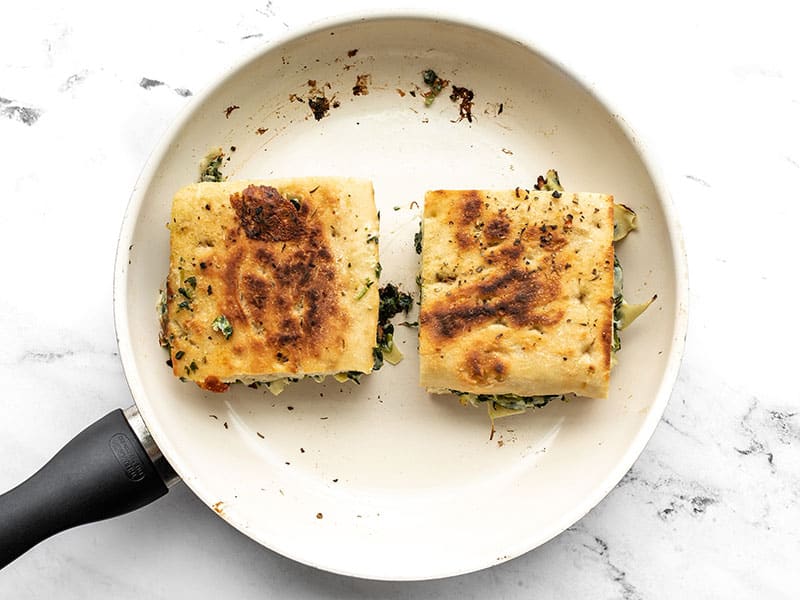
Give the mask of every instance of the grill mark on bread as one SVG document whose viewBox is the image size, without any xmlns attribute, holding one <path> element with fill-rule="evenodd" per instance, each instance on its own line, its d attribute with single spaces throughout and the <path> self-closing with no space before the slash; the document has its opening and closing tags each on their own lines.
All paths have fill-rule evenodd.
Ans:
<svg viewBox="0 0 800 600">
<path fill-rule="evenodd" d="M 563 317 L 563 311 L 548 311 L 545 306 L 559 296 L 561 289 L 560 282 L 555 278 L 549 278 L 540 273 L 514 268 L 507 272 L 478 283 L 459 287 L 443 300 L 432 304 L 420 316 L 421 324 L 431 327 L 431 331 L 442 341 L 455 338 L 461 334 L 483 324 L 505 318 L 517 327 L 533 327 L 544 328 L 558 323 Z"/>
<path fill-rule="evenodd" d="M 308 202 L 299 202 L 299 209 L 272 187 L 250 185 L 241 192 L 232 194 L 230 200 L 239 220 L 239 228 L 229 232 L 224 250 L 228 258 L 221 278 L 226 288 L 224 309 L 236 333 L 237 328 L 249 328 L 265 340 L 268 346 L 279 348 L 289 370 L 304 356 L 319 357 L 334 345 L 333 335 L 326 332 L 347 327 L 347 318 L 338 301 L 340 284 L 323 227 L 315 212 L 309 211 Z M 248 243 L 241 243 L 241 232 L 247 237 Z"/>
</svg>

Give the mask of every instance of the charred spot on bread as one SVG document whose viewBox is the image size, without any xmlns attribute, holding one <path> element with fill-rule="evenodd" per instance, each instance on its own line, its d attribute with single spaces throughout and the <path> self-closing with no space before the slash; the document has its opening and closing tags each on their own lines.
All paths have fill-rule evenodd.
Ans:
<svg viewBox="0 0 800 600">
<path fill-rule="evenodd" d="M 301 221 L 308 211 L 308 206 L 301 205 L 299 210 L 273 186 L 257 185 L 250 184 L 241 192 L 236 192 L 230 196 L 230 203 L 236 213 L 241 227 L 249 239 L 272 242 L 297 240 L 304 236 L 306 231 Z"/>
</svg>

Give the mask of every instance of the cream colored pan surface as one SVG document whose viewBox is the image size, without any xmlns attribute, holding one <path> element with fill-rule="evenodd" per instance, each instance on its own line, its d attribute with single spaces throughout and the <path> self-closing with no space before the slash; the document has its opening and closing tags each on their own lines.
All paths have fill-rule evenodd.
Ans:
<svg viewBox="0 0 800 600">
<path fill-rule="evenodd" d="M 615 486 L 639 455 L 663 413 L 677 373 L 686 327 L 687 278 L 683 248 L 669 200 L 643 148 L 609 105 L 530 44 L 469 24 L 408 15 L 329 22 L 274 43 L 226 74 L 194 102 L 153 153 L 135 189 L 122 230 L 115 279 L 115 316 L 121 356 L 134 399 L 158 446 L 187 485 L 222 519 L 263 545 L 300 562 L 334 572 L 375 579 L 409 580 L 450 576 L 489 567 L 536 548 L 580 519 Z M 492 440 L 486 411 L 462 407 L 454 396 L 431 396 L 419 387 L 416 329 L 398 325 L 396 339 L 406 359 L 354 384 L 300 382 L 276 397 L 266 390 L 234 386 L 225 394 L 214 394 L 174 378 L 158 343 L 157 298 L 166 274 L 169 253 L 167 223 L 173 192 L 198 178 L 200 160 L 214 146 L 226 151 L 223 172 L 229 179 L 315 175 L 357 176 L 372 179 L 381 216 L 381 283 L 392 281 L 415 293 L 419 259 L 414 248 L 425 190 L 437 188 L 530 188 L 549 167 L 557 169 L 567 190 L 608 192 L 637 211 L 641 228 L 618 246 L 629 297 L 641 301 L 657 292 L 658 302 L 625 333 L 608 400 L 577 400 L 497 421 Z M 426 108 L 422 72 L 430 68 L 452 84 L 474 92 L 470 121 L 448 97 L 451 87 Z M 318 120 L 307 101 L 323 94 L 330 104 Z"/>
</svg>

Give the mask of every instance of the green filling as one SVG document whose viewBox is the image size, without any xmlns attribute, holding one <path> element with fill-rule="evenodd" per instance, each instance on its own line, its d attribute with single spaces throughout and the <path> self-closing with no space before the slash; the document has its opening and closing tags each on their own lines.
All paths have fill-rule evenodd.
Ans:
<svg viewBox="0 0 800 600">
<path fill-rule="evenodd" d="M 379 309 L 376 345 L 373 349 L 373 371 L 378 370 L 383 366 L 385 360 L 391 364 L 397 364 L 402 358 L 402 354 L 393 342 L 394 327 L 389 321 L 401 312 L 407 314 L 413 304 L 413 299 L 410 294 L 400 291 L 396 285 L 390 283 L 379 289 Z"/>
<path fill-rule="evenodd" d="M 414 238 L 414 244 L 416 253 L 421 255 L 422 251 L 422 223 L 420 223 L 419 231 L 415 233 Z"/>
<path fill-rule="evenodd" d="M 633 304 L 628 304 L 623 295 L 623 270 L 616 256 L 615 255 L 614 266 L 614 291 L 613 300 L 614 306 L 612 322 L 612 361 L 614 358 L 614 354 L 622 348 L 619 333 L 627 327 L 647 309 L 655 300 L 658 297 L 655 295 L 647 301 L 643 303 Z"/>
<path fill-rule="evenodd" d="M 453 394 L 457 395 L 463 404 L 469 403 L 474 406 L 483 406 L 487 404 L 499 406 L 512 411 L 523 411 L 527 409 L 541 408 L 547 405 L 554 400 L 564 400 L 565 396 L 559 395 L 520 396 L 515 394 L 499 394 L 495 395 L 485 394 L 476 394 L 465 392 L 461 392 L 454 390 L 450 390 Z"/>
<path fill-rule="evenodd" d="M 169 340 L 167 335 L 168 317 L 167 297 L 166 290 L 160 290 L 157 306 L 159 321 L 159 345 L 163 348 L 169 349 L 170 345 Z"/>
<path fill-rule="evenodd" d="M 615 254 L 614 261 L 614 277 L 613 300 L 614 305 L 612 321 L 612 341 L 611 350 L 613 355 L 621 349 L 621 343 L 619 333 L 622 329 L 621 324 L 621 308 L 624 301 L 622 296 L 623 286 L 623 271 L 618 259 Z"/>
<path fill-rule="evenodd" d="M 413 305 L 413 298 L 409 293 L 401 292 L 396 285 L 390 283 L 379 289 L 379 317 L 378 315 L 379 326 L 386 324 L 392 318 L 401 312 L 407 313 Z"/>
<path fill-rule="evenodd" d="M 201 182 L 220 182 L 225 181 L 226 177 L 222 174 L 221 169 L 223 162 L 224 154 L 220 148 L 217 148 L 206 156 L 204 160 L 204 166 L 202 167 L 200 179 Z"/>
</svg>

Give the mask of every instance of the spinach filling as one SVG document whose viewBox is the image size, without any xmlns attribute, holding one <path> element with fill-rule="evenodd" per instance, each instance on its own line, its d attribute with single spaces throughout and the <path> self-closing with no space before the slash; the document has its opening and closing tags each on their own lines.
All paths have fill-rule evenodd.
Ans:
<svg viewBox="0 0 800 600">
<path fill-rule="evenodd" d="M 556 400 L 564 400 L 565 396 L 560 394 L 554 395 L 520 396 L 513 394 L 499 394 L 495 395 L 485 394 L 476 394 L 451 390 L 449 391 L 458 396 L 462 404 L 469 403 L 474 406 L 480 406 L 490 403 L 496 409 L 497 406 L 513 411 L 522 411 L 529 409 L 541 408 Z"/>
<path fill-rule="evenodd" d="M 395 365 L 402 359 L 402 355 L 394 343 L 393 337 L 394 333 L 394 325 L 390 323 L 391 319 L 401 312 L 407 315 L 413 304 L 413 297 L 408 293 L 400 291 L 396 285 L 389 283 L 379 289 L 379 307 L 378 324 L 376 338 L 376 345 L 373 349 L 373 371 L 379 370 L 383 365 L 385 361 Z"/>
<path fill-rule="evenodd" d="M 225 154 L 220 147 L 211 151 L 204 159 L 201 169 L 200 182 L 221 182 L 226 180 L 226 179 L 221 170 Z"/>
<path fill-rule="evenodd" d="M 614 276 L 613 299 L 612 334 L 612 342 L 611 347 L 612 357 L 621 347 L 621 343 L 619 335 L 619 331 L 622 329 L 621 324 L 621 309 L 623 301 L 622 291 L 623 287 L 623 275 L 622 268 L 616 255 L 614 256 Z"/>
</svg>

